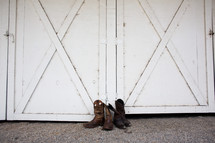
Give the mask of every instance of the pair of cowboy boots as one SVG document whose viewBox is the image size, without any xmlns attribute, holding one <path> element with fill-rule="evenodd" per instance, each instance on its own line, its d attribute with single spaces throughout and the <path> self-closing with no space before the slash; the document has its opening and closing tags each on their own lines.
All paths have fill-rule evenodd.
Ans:
<svg viewBox="0 0 215 143">
<path fill-rule="evenodd" d="M 110 111 L 108 107 L 100 100 L 96 100 L 94 103 L 94 112 L 95 116 L 93 120 L 88 123 L 84 124 L 83 126 L 86 128 L 94 128 L 98 126 L 103 126 L 103 130 L 111 130 L 113 129 L 112 116 Z M 105 108 L 105 113 L 104 111 Z"/>
<path fill-rule="evenodd" d="M 93 128 L 98 126 L 102 126 L 103 124 L 103 129 L 106 130 L 111 130 L 113 129 L 113 122 L 114 124 L 115 126 L 121 129 L 125 129 L 127 127 L 131 125 L 130 123 L 125 117 L 124 103 L 123 100 L 119 99 L 115 101 L 116 108 L 115 110 L 111 104 L 108 105 L 108 106 L 101 101 L 100 100 L 96 100 L 94 103 L 94 112 L 95 116 L 93 120 L 88 123 L 84 124 L 84 127 L 87 128 Z M 111 113 L 109 109 L 110 109 L 114 112 L 114 116 L 113 121 L 112 123 L 112 117 Z M 104 108 L 106 115 L 105 113 L 106 118 L 104 118 Z"/>
</svg>

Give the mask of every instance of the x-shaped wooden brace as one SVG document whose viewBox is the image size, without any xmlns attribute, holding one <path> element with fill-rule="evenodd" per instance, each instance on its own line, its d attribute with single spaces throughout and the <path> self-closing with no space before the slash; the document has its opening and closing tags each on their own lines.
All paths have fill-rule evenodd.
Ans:
<svg viewBox="0 0 215 143">
<path fill-rule="evenodd" d="M 166 47 L 169 52 L 172 56 L 173 59 L 180 70 L 183 77 L 197 101 L 200 105 L 207 105 L 207 103 L 196 83 L 193 79 L 192 76 L 185 65 L 178 53 L 171 40 L 171 38 L 180 21 L 182 17 L 185 13 L 187 9 L 190 2 L 190 0 L 183 0 L 171 22 L 166 32 L 164 30 L 151 8 L 147 0 L 139 0 L 140 3 L 142 7 L 158 34 L 161 40 L 158 45 L 143 73 L 138 82 L 136 86 L 133 90 L 130 96 L 127 101 L 126 105 L 129 106 L 133 106 L 139 95 L 140 95 L 141 91 L 147 82 L 160 57 Z"/>
<path fill-rule="evenodd" d="M 42 61 L 29 84 L 29 85 L 26 90 L 23 97 L 17 107 L 15 113 L 20 113 L 24 112 L 24 110 L 35 89 L 37 86 L 41 78 L 53 57 L 56 51 L 58 53 L 66 68 L 69 74 L 71 79 L 79 92 L 82 99 L 87 107 L 88 111 L 92 114 L 93 112 L 92 101 L 90 98 L 86 88 L 84 86 L 74 67 L 73 66 L 72 62 L 69 57 L 63 46 L 61 42 L 63 39 L 71 24 L 75 18 L 75 17 L 77 13 L 80 9 L 84 2 L 84 0 L 76 0 L 76 1 L 73 7 L 66 18 L 57 35 L 44 10 L 41 3 L 37 0 L 32 0 L 32 2 L 37 13 L 41 20 L 52 42 L 51 46 L 50 47 L 46 52 L 45 56 Z"/>
</svg>

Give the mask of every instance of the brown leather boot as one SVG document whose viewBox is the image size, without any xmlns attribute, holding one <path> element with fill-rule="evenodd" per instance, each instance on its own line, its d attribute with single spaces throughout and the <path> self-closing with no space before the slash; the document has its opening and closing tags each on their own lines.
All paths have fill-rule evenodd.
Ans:
<svg viewBox="0 0 215 143">
<path fill-rule="evenodd" d="M 119 99 L 115 101 L 116 110 L 122 115 L 122 118 L 125 126 L 127 127 L 131 125 L 131 124 L 125 117 L 125 112 L 124 105 L 125 107 L 124 102 L 122 99 Z"/>
<path fill-rule="evenodd" d="M 105 111 L 106 115 L 105 118 L 105 122 L 103 126 L 103 129 L 106 130 L 112 130 L 113 129 L 112 116 L 110 111 L 108 107 L 104 104 Z"/>
<path fill-rule="evenodd" d="M 93 120 L 88 123 L 83 124 L 84 127 L 87 128 L 94 128 L 98 126 L 102 126 L 104 123 L 104 103 L 100 100 L 96 100 L 94 103 L 94 112 L 95 116 Z"/>
<path fill-rule="evenodd" d="M 109 104 L 109 108 L 113 111 L 114 111 L 114 120 L 113 122 L 115 126 L 121 129 L 125 129 L 127 127 L 131 125 L 130 123 L 125 117 L 124 103 L 123 100 L 119 99 L 116 101 L 115 102 L 116 108 L 115 110 L 111 104 Z"/>
</svg>

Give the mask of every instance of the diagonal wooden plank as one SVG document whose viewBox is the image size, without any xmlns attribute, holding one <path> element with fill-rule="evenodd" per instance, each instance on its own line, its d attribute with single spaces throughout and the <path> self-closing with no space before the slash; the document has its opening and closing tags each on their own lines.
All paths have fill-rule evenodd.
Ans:
<svg viewBox="0 0 215 143">
<path fill-rule="evenodd" d="M 32 0 L 32 1 L 37 12 L 43 23 L 43 24 L 47 31 L 51 40 L 60 56 L 68 72 L 70 73 L 71 79 L 72 80 L 76 83 L 76 87 L 81 95 L 84 102 L 88 108 L 90 113 L 92 113 L 93 110 L 91 105 L 92 103 L 92 102 L 81 80 L 77 74 L 69 58 L 60 41 L 61 40 L 63 39 L 64 34 L 61 34 L 64 32 L 58 32 L 61 33 L 58 38 L 46 14 L 38 0 Z M 16 112 L 19 113 L 23 112 L 24 109 L 27 103 L 31 96 L 30 92 L 27 93 L 29 94 L 24 95 L 23 100 L 22 100 L 17 108 Z M 67 24 L 62 26 L 64 26 L 65 27 L 61 29 L 66 33 L 65 29 L 67 30 L 68 28 L 64 28 L 67 26 L 65 25 L 70 26 L 69 22 L 70 19 L 72 23 L 72 21 L 76 15 L 76 14 L 80 8 L 76 8 L 79 6 L 75 6 L 75 7 L 77 11 L 76 13 L 73 11 L 69 11 L 73 13 L 71 14 L 69 14 L 68 18 L 69 20 L 65 20 Z M 82 3 L 76 3 L 81 7 L 83 2 L 82 0 Z M 34 82 L 35 86 L 36 85 L 35 83 L 37 82 Z M 30 91 L 32 91 L 35 89 L 31 88 L 34 89 Z M 39 80 L 36 81 L 39 82 Z"/>
<path fill-rule="evenodd" d="M 190 73 L 188 69 L 185 65 L 179 54 L 176 49 L 172 41 L 170 40 L 167 47 L 171 55 L 182 75 L 190 89 L 197 101 L 200 105 L 207 105 L 206 99 L 203 97 L 201 92 L 197 85 L 197 84 Z M 148 17 L 155 28 L 159 36 L 160 37 L 161 37 L 165 34 L 165 30 L 164 29 L 150 7 L 149 2 L 148 4 L 147 0 L 140 0 L 140 1 L 142 7 L 146 14 L 147 12 Z"/>
<path fill-rule="evenodd" d="M 161 36 L 161 40 L 158 45 L 151 58 L 143 72 L 140 78 L 135 87 L 131 93 L 129 98 L 128 99 L 126 103 L 127 106 L 133 106 L 133 103 L 134 105 L 136 99 L 139 95 L 142 89 L 146 83 L 150 76 L 158 61 L 163 51 L 170 39 L 178 25 L 182 17 L 186 11 L 189 5 L 189 0 L 184 0 L 181 5 L 180 5 L 178 10 L 170 23 L 169 27 L 168 27 L 166 32 L 162 38 Z M 143 1 L 141 0 L 141 2 L 145 2 Z M 149 18 L 151 17 L 149 16 L 148 16 Z"/>
<path fill-rule="evenodd" d="M 152 25 L 160 38 L 161 39 L 165 33 L 166 32 L 162 32 L 166 30 L 161 26 L 161 25 L 158 19 L 155 15 L 155 14 L 147 0 L 138 0 L 142 9 L 145 13 L 148 19 L 151 21 Z M 182 0 L 182 2 L 181 5 L 183 2 Z"/>
<path fill-rule="evenodd" d="M 24 97 L 20 102 L 17 107 L 16 110 L 17 113 L 22 112 L 22 111 L 26 105 L 26 104 L 30 98 L 40 80 L 49 63 L 53 56 L 56 50 L 53 44 L 53 42 L 50 47 L 46 52 L 45 56 L 42 61 L 38 68 L 37 69 L 26 90 L 25 92 L 24 90 Z M 75 17 L 77 12 L 78 12 L 81 7 L 83 3 L 83 0 L 76 0 L 76 2 L 75 3 L 64 22 L 66 24 L 63 24 L 60 28 L 59 32 L 58 33 L 58 37 L 60 38 L 61 42 L 63 38 L 65 33 L 66 33 L 70 25 L 69 23 L 72 23 Z"/>
<path fill-rule="evenodd" d="M 64 37 L 70 26 L 73 22 L 73 21 L 75 18 L 78 12 L 84 3 L 84 0 L 76 0 L 74 5 L 67 16 L 62 26 L 61 26 L 59 31 L 57 35 L 58 35 L 58 36 L 61 40 L 61 42 Z"/>
<path fill-rule="evenodd" d="M 192 76 L 188 70 L 188 69 L 185 65 L 183 61 L 179 55 L 179 54 L 176 49 L 173 43 L 173 42 L 170 41 L 169 45 L 168 43 L 167 49 L 168 49 L 171 56 L 176 64 L 177 68 L 181 71 L 180 72 L 182 75 L 184 79 L 187 84 L 187 85 L 193 94 L 200 106 L 201 105 L 207 105 L 207 101 L 206 100 L 203 96 L 203 95 L 194 79 L 193 80 Z"/>
<path fill-rule="evenodd" d="M 74 67 L 73 66 L 72 62 L 66 52 L 59 38 L 56 34 L 53 27 L 52 26 L 47 16 L 44 11 L 44 10 L 41 6 L 41 4 L 37 1 L 39 0 L 32 0 L 32 1 L 37 12 L 43 23 L 45 28 L 46 28 L 48 35 L 49 33 L 50 38 L 55 46 L 58 53 L 66 68 L 71 77 L 71 80 L 75 83 L 76 87 L 80 94 L 82 98 L 82 99 L 88 108 L 91 114 L 92 113 L 93 113 L 92 101 L 88 95 L 87 91 L 77 73 Z"/>
<path fill-rule="evenodd" d="M 56 50 L 53 44 L 51 46 L 46 52 L 45 56 L 42 61 L 35 73 L 26 90 L 24 93 L 24 96 L 18 105 L 15 112 L 18 113 L 22 112 L 23 111 L 26 104 L 30 98 L 35 89 L 41 78 L 48 65 L 54 54 Z M 71 10 L 68 15 L 66 19 L 65 20 L 66 24 L 64 24 L 60 27 L 65 27 L 63 28 L 61 28 L 58 34 L 58 35 L 58 37 L 62 40 L 64 35 L 63 33 L 66 33 L 65 29 L 67 30 L 69 28 L 64 28 L 67 26 L 69 27 L 68 22 L 72 23 L 73 19 L 75 18 L 76 14 L 79 10 L 82 5 L 83 1 L 77 2 L 79 0 L 77 0 L 72 9 L 74 8 L 74 10 Z M 60 34 L 61 32 L 61 35 L 59 35 Z"/>
<path fill-rule="evenodd" d="M 54 54 L 56 52 L 52 49 L 52 56 L 51 55 L 50 50 L 49 48 L 46 52 L 45 56 L 42 61 L 35 73 L 26 90 L 25 92 L 24 90 L 24 96 L 30 97 L 35 89 L 43 74 L 46 68 L 44 65 L 46 65 L 48 66 L 49 61 L 50 63 L 51 58 Z M 76 15 L 76 14 L 79 10 L 83 4 L 83 0 L 76 0 L 75 4 L 74 5 L 65 20 L 64 24 L 61 26 L 59 31 L 58 34 L 57 34 L 61 41 L 62 41 L 64 36 L 68 29 L 74 19 Z M 51 48 L 55 49 L 54 45 L 52 43 Z M 41 73 L 39 78 L 38 72 Z"/>
<path fill-rule="evenodd" d="M 46 52 L 44 57 L 43 58 L 41 63 L 35 73 L 26 90 L 24 93 L 24 95 L 18 105 L 15 111 L 15 113 L 22 113 L 26 105 L 35 89 L 39 82 L 41 78 L 49 64 L 53 56 L 56 51 L 56 50 L 53 44 L 52 44 L 48 50 Z"/>
</svg>

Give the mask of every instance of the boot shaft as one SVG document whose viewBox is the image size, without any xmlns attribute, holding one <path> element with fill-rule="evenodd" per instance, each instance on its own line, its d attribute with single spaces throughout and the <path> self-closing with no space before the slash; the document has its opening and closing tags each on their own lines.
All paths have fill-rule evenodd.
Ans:
<svg viewBox="0 0 215 143">
<path fill-rule="evenodd" d="M 116 110 L 122 115 L 125 116 L 124 102 L 122 99 L 119 99 L 115 101 Z"/>
<path fill-rule="evenodd" d="M 112 116 L 110 111 L 108 107 L 106 106 L 108 105 L 104 105 L 105 113 L 105 122 L 103 128 L 105 130 L 112 130 L 113 128 Z"/>
<path fill-rule="evenodd" d="M 104 117 L 104 103 L 100 100 L 96 100 L 94 103 L 94 110 L 95 118 L 99 119 L 103 119 Z"/>
</svg>

